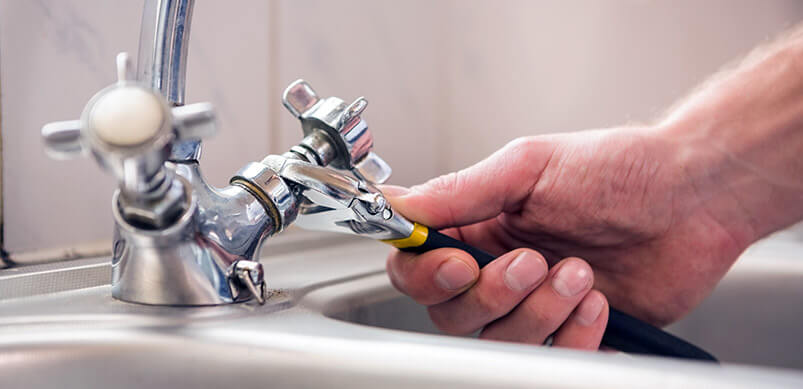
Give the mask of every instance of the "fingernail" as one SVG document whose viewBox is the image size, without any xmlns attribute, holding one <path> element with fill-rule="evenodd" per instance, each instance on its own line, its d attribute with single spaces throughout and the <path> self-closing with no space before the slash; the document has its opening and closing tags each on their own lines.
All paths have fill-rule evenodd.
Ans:
<svg viewBox="0 0 803 389">
<path fill-rule="evenodd" d="M 543 260 L 532 252 L 524 251 L 519 254 L 507 267 L 504 277 L 505 282 L 509 288 L 515 291 L 523 291 L 529 289 L 538 282 L 543 279 L 547 272 L 547 268 Z"/>
<path fill-rule="evenodd" d="M 588 326 L 594 323 L 600 315 L 605 304 L 603 299 L 598 293 L 590 293 L 583 301 L 577 309 L 575 318 L 577 322 L 584 326 Z"/>
<path fill-rule="evenodd" d="M 436 282 L 441 288 L 452 291 L 461 289 L 473 281 L 475 277 L 474 273 L 470 267 L 458 259 L 450 259 L 440 265 L 436 272 L 435 278 Z"/>
<path fill-rule="evenodd" d="M 569 297 L 574 296 L 583 291 L 590 286 L 591 280 L 591 273 L 588 267 L 578 260 L 571 260 L 561 266 L 552 280 L 552 287 L 558 294 L 564 297 Z"/>
<path fill-rule="evenodd" d="M 405 195 L 409 193 L 410 189 L 405 187 L 393 185 L 382 185 L 377 187 L 384 195 L 392 197 L 400 197 Z"/>
</svg>

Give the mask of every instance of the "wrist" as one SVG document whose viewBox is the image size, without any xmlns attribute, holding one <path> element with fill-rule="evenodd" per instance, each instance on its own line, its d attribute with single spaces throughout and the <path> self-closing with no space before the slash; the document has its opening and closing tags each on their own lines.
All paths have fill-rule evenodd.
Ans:
<svg viewBox="0 0 803 389">
<path fill-rule="evenodd" d="M 714 217 L 722 221 L 723 226 L 733 230 L 732 234 L 750 243 L 768 234 L 793 224 L 803 218 L 803 144 L 803 99 L 800 95 L 803 83 L 803 29 L 777 44 L 756 50 L 734 71 L 726 72 L 708 82 L 662 121 L 656 128 L 656 137 L 671 148 L 673 163 L 691 185 L 689 189 Z"/>
<path fill-rule="evenodd" d="M 723 109 L 713 110 L 702 109 L 688 112 L 685 116 L 659 124 L 654 130 L 655 137 L 666 148 L 670 166 L 678 174 L 678 191 L 687 202 L 681 205 L 687 212 L 704 211 L 720 224 L 738 244 L 745 247 L 767 235 L 795 223 L 803 218 L 803 173 L 803 135 L 803 125 L 790 121 L 781 125 L 768 120 L 732 120 Z"/>
</svg>

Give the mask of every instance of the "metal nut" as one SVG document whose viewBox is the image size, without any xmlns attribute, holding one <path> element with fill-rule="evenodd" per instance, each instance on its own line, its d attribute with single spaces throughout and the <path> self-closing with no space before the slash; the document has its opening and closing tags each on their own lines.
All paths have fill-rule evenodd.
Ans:
<svg viewBox="0 0 803 389">
<path fill-rule="evenodd" d="M 251 162 L 245 166 L 229 181 L 234 185 L 240 186 L 256 197 L 273 217 L 275 222 L 274 226 L 277 233 L 294 221 L 298 212 L 298 207 L 296 199 L 291 189 L 283 179 L 267 166 L 261 163 Z"/>
<path fill-rule="evenodd" d="M 190 196 L 187 192 L 189 186 L 186 181 L 176 176 L 172 181 L 169 187 L 163 195 L 153 199 L 149 199 L 141 198 L 134 201 L 127 200 L 124 195 L 119 197 L 118 203 L 122 217 L 131 224 L 140 227 L 148 229 L 163 229 L 169 226 L 177 220 L 189 207 Z"/>
<path fill-rule="evenodd" d="M 333 167 L 346 170 L 350 170 L 372 150 L 373 140 L 367 124 L 360 116 L 367 105 L 367 100 L 361 97 L 348 106 L 343 100 L 336 97 L 319 98 L 308 84 L 302 80 L 297 80 L 286 89 L 283 98 L 284 104 L 301 122 L 304 135 L 308 137 L 317 131 L 324 131 L 331 139 L 336 152 L 331 161 Z"/>
</svg>

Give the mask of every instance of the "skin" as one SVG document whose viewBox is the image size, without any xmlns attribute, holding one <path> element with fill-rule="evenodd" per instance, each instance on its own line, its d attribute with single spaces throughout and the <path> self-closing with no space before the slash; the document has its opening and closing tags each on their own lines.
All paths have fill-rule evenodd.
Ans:
<svg viewBox="0 0 803 389">
<path fill-rule="evenodd" d="M 395 287 L 427 307 L 433 322 L 446 333 L 467 334 L 479 330 L 481 338 L 539 344 L 553 334 L 553 345 L 590 350 L 597 349 L 606 325 L 608 303 L 627 313 L 660 326 L 676 321 L 700 303 L 708 295 L 748 245 L 803 218 L 803 123 L 803 35 L 798 30 L 755 52 L 734 69 L 715 76 L 654 125 L 634 126 L 516 139 L 478 164 L 410 188 L 387 186 L 381 188 L 397 212 L 499 256 L 481 271 L 469 254 L 457 249 L 440 249 L 417 255 L 393 251 L 386 264 Z"/>
</svg>

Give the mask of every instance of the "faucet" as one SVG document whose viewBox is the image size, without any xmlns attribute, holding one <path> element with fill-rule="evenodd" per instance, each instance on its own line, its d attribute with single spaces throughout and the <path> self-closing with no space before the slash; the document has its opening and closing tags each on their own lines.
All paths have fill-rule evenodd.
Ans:
<svg viewBox="0 0 803 389">
<path fill-rule="evenodd" d="M 325 207 L 327 195 L 335 201 L 344 197 L 338 193 L 337 182 L 365 182 L 364 186 L 384 182 L 390 175 L 390 167 L 374 153 L 372 136 L 361 114 L 367 103 L 363 97 L 348 105 L 337 97 L 320 98 L 304 80 L 293 82 L 283 95 L 284 105 L 300 119 L 305 136 L 301 142 L 282 155 L 269 155 L 262 161 L 248 163 L 233 175 L 227 187 L 215 188 L 206 183 L 199 164 L 201 139 L 215 133 L 214 110 L 209 102 L 172 107 L 162 95 L 146 84 L 130 79 L 133 64 L 125 52 L 117 56 L 118 81 L 92 97 L 78 120 L 48 123 L 41 130 L 48 155 L 60 159 L 88 153 L 117 180 L 118 188 L 112 198 L 114 233 L 112 263 L 112 296 L 123 301 L 157 305 L 215 305 L 246 301 L 254 298 L 263 304 L 266 291 L 263 269 L 258 259 L 264 241 L 294 222 L 301 211 L 311 215 Z M 360 198 L 375 213 L 390 208 L 378 191 Z M 317 197 L 306 188 L 318 181 L 329 183 Z"/>
<path fill-rule="evenodd" d="M 114 229 L 112 256 L 112 296 L 123 301 L 155 305 L 201 306 L 234 303 L 255 299 L 263 304 L 266 293 L 264 271 L 258 260 L 264 241 L 293 223 L 306 201 L 299 186 L 280 177 L 272 167 L 262 162 L 250 162 L 233 175 L 228 187 L 215 188 L 206 183 L 200 168 L 201 139 L 216 133 L 214 108 L 208 103 L 183 104 L 187 47 L 193 0 L 148 0 L 145 2 L 136 77 L 132 60 L 125 52 L 117 56 L 117 82 L 103 89 L 89 100 L 79 119 L 46 124 L 41 130 L 46 150 L 51 157 L 60 159 L 89 154 L 116 179 L 118 187 L 112 198 Z M 390 175 L 390 167 L 372 152 L 373 139 L 361 114 L 367 103 L 363 97 L 348 105 L 336 97 L 320 98 L 305 81 L 299 80 L 289 86 L 283 95 L 284 106 L 301 121 L 304 139 L 278 158 L 329 168 L 375 183 L 384 182 Z"/>
</svg>

